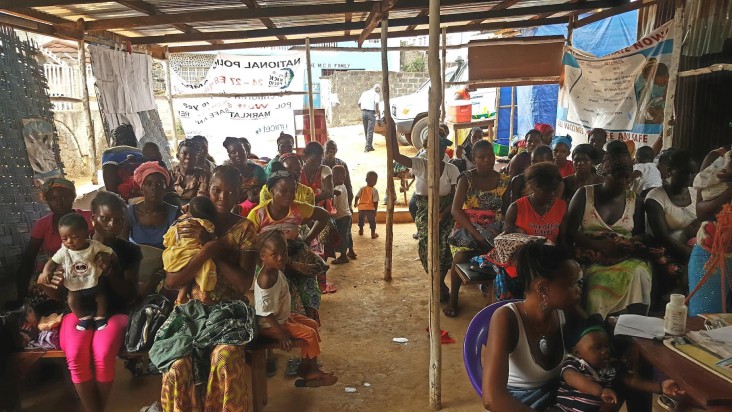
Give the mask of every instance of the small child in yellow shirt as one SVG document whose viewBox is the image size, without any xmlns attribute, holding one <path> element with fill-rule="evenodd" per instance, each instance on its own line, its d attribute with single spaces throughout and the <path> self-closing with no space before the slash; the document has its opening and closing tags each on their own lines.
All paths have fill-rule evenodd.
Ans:
<svg viewBox="0 0 732 412">
<path fill-rule="evenodd" d="M 377 172 L 369 171 L 366 176 L 366 185 L 359 190 L 354 199 L 354 207 L 358 208 L 359 216 L 359 235 L 363 235 L 363 230 L 366 218 L 368 220 L 371 231 L 371 238 L 375 240 L 379 236 L 376 232 L 376 213 L 378 208 L 379 196 L 377 189 L 375 188 L 378 178 Z"/>
<path fill-rule="evenodd" d="M 165 249 L 162 255 L 165 272 L 176 272 L 182 270 L 200 251 L 202 246 L 197 239 L 179 236 L 178 225 L 189 220 L 196 220 L 213 236 L 215 228 L 212 222 L 216 214 L 215 207 L 210 199 L 204 196 L 196 196 L 188 203 L 188 214 L 179 219 L 165 234 L 163 242 Z M 196 275 L 195 280 L 202 294 L 201 302 L 207 303 L 211 301 L 210 293 L 214 290 L 217 282 L 216 267 L 212 260 L 206 260 Z M 190 284 L 180 288 L 177 300 L 177 304 L 184 304 L 192 298 L 193 281 Z"/>
</svg>

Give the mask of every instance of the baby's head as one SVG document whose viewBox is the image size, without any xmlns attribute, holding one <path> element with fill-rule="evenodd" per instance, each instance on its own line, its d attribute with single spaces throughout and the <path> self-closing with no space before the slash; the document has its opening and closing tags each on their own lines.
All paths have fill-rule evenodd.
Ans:
<svg viewBox="0 0 732 412">
<path fill-rule="evenodd" d="M 373 187 L 376 185 L 378 178 L 378 174 L 374 171 L 369 171 L 366 176 L 366 182 L 369 187 Z"/>
<path fill-rule="evenodd" d="M 577 334 L 574 340 L 575 343 L 571 353 L 578 358 L 582 359 L 595 369 L 601 369 L 607 366 L 610 356 L 610 346 L 609 337 L 606 331 L 600 323 L 595 322 L 589 321 L 577 327 L 579 328 L 575 331 Z"/>
<path fill-rule="evenodd" d="M 63 245 L 68 249 L 76 251 L 85 249 L 88 245 L 89 229 L 86 219 L 81 215 L 77 213 L 70 213 L 65 215 L 59 220 L 58 227 L 59 234 Z"/>
<path fill-rule="evenodd" d="M 216 213 L 216 209 L 212 201 L 208 197 L 202 196 L 195 196 L 188 204 L 189 208 L 188 210 L 190 215 L 195 218 L 203 219 L 211 221 L 215 220 Z"/>
<path fill-rule="evenodd" d="M 345 182 L 346 169 L 341 165 L 337 165 L 332 168 L 333 179 L 333 185 L 336 186 L 344 184 Z"/>
<path fill-rule="evenodd" d="M 162 161 L 162 155 L 158 146 L 158 145 L 152 142 L 148 142 L 143 145 L 141 150 L 144 157 L 150 160 Z"/>
<path fill-rule="evenodd" d="M 531 165 L 543 162 L 553 162 L 553 154 L 552 149 L 548 146 L 544 145 L 540 145 L 532 152 L 531 157 Z"/>
<path fill-rule="evenodd" d="M 256 246 L 259 253 L 259 259 L 263 267 L 275 268 L 283 271 L 288 261 L 287 242 L 282 231 L 275 229 L 261 233 L 256 239 Z"/>
<path fill-rule="evenodd" d="M 641 146 L 636 150 L 635 155 L 635 164 L 648 163 L 652 163 L 656 154 L 654 152 L 651 146 Z"/>
</svg>

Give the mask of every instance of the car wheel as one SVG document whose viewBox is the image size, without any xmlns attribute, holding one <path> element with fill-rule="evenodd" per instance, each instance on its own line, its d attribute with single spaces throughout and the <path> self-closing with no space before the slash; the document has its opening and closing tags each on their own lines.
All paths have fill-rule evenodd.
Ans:
<svg viewBox="0 0 732 412">
<path fill-rule="evenodd" d="M 408 140 L 407 135 L 403 134 L 397 134 L 397 139 L 398 143 L 402 146 L 410 146 L 411 144 L 411 140 Z"/>
<path fill-rule="evenodd" d="M 412 137 L 411 142 L 413 146 L 419 150 L 423 148 L 422 142 L 428 135 L 429 132 L 428 129 L 429 122 L 428 117 L 423 117 L 414 124 L 411 135 Z"/>
</svg>

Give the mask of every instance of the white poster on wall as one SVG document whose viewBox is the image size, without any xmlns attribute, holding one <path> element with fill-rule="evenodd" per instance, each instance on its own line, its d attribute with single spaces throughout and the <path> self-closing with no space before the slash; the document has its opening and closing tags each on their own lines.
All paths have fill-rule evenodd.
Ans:
<svg viewBox="0 0 732 412">
<path fill-rule="evenodd" d="M 587 142 L 587 133 L 594 128 L 604 128 L 610 140 L 632 140 L 636 146 L 653 145 L 661 134 L 669 73 L 669 68 L 673 43 L 672 22 L 668 22 L 634 44 L 603 57 L 596 57 L 571 47 L 566 47 L 563 59 L 563 71 L 561 76 L 557 118 L 557 135 L 571 135 L 575 144 Z"/>
<path fill-rule="evenodd" d="M 209 151 L 219 164 L 228 157 L 222 143 L 227 136 L 246 137 L 252 145 L 252 152 L 261 156 L 271 156 L 276 154 L 276 139 L 281 132 L 294 135 L 295 128 L 293 110 L 303 108 L 303 95 L 226 97 L 195 97 L 195 95 L 206 94 L 277 93 L 285 91 L 303 91 L 306 60 L 303 51 L 272 56 L 218 54 L 206 75 L 200 82 L 187 83 L 174 71 L 171 76 L 174 109 L 187 137 L 200 134 L 209 139 Z"/>
</svg>

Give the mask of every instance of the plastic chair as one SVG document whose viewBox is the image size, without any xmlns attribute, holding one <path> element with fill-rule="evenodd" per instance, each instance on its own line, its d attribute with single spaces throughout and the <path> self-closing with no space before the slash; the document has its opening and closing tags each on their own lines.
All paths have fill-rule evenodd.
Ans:
<svg viewBox="0 0 732 412">
<path fill-rule="evenodd" d="M 491 318 L 497 309 L 509 303 L 520 301 L 516 299 L 496 302 L 486 307 L 477 313 L 468 326 L 464 340 L 463 354 L 464 362 L 467 374 L 473 386 L 479 397 L 482 397 L 482 366 L 481 362 L 482 348 L 487 343 L 487 339 Z"/>
</svg>

